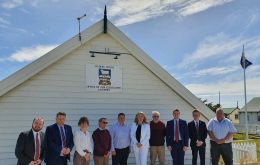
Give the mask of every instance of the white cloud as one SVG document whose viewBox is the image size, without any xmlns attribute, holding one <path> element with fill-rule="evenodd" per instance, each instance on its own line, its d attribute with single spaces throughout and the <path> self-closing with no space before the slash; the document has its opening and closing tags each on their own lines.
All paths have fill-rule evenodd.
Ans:
<svg viewBox="0 0 260 165">
<path fill-rule="evenodd" d="M 34 60 L 42 56 L 48 52 L 56 47 L 58 45 L 37 45 L 37 46 L 22 48 L 18 50 L 9 57 L 10 58 L 5 59 L 5 61 L 7 60 L 11 61 L 20 62 L 29 62 Z"/>
<path fill-rule="evenodd" d="M 244 84 L 243 80 L 239 81 L 227 82 L 222 82 L 221 80 L 218 82 L 207 83 L 201 84 L 191 84 L 185 85 L 189 90 L 198 96 L 211 96 L 215 95 L 220 91 L 221 91 L 221 95 L 228 95 L 232 96 L 243 95 L 244 90 L 243 82 Z M 260 77 L 256 77 L 247 80 L 247 92 L 251 95 L 259 95 L 260 91 L 259 85 L 260 81 Z"/>
<path fill-rule="evenodd" d="M 173 13 L 179 16 L 186 16 L 194 14 L 199 12 L 204 11 L 212 7 L 219 6 L 234 0 L 196 0 L 194 1 L 186 0 L 141 0 L 143 1 L 137 0 L 114 0 L 109 7 L 109 12 L 112 18 L 117 26 L 121 26 L 143 21 L 163 15 L 167 13 Z"/>
<path fill-rule="evenodd" d="M 37 6 L 37 5 L 39 1 L 40 0 L 6 0 L 0 4 L 1 7 L 5 9 L 13 9 L 21 6 L 25 4 L 26 3 L 30 4 L 32 6 Z"/>
<path fill-rule="evenodd" d="M 229 58 L 235 59 L 239 59 L 239 55 L 241 54 L 242 50 L 242 45 L 245 44 L 246 50 L 246 54 L 250 55 L 250 57 L 256 57 L 260 55 L 260 36 L 252 37 L 253 38 L 231 37 L 224 33 L 218 33 L 217 35 L 213 36 L 206 37 L 203 41 L 198 44 L 198 46 L 195 51 L 189 54 L 185 55 L 185 56 L 182 61 L 182 62 L 177 66 L 181 68 L 186 68 L 191 66 L 195 66 L 199 64 L 200 63 L 205 62 L 205 60 L 210 60 L 221 57 L 223 61 L 228 60 L 229 62 Z"/>
<path fill-rule="evenodd" d="M 6 25 L 11 23 L 2 17 L 0 17 L 0 24 L 5 24 Z"/>
<path fill-rule="evenodd" d="M 6 28 L 11 29 L 13 29 L 19 32 L 26 33 L 27 33 L 29 32 L 25 29 L 13 26 L 8 26 L 12 24 L 7 20 L 4 18 L 0 16 L 0 28 L 3 28 L 8 29 Z"/>
<path fill-rule="evenodd" d="M 258 11 L 259 12 L 255 11 L 251 11 L 251 15 L 249 16 L 247 25 L 246 25 L 245 29 L 247 29 L 254 24 L 259 20 L 259 14 L 260 12 Z"/>
<path fill-rule="evenodd" d="M 0 16 L 0 28 L 4 28 L 4 29 L 8 28 L 8 25 L 10 25 L 10 22 L 4 18 Z"/>
<path fill-rule="evenodd" d="M 196 1 L 192 1 L 185 6 L 179 10 L 179 14 L 183 16 L 191 15 L 208 9 L 212 7 L 214 7 L 225 4 L 226 3 L 228 3 L 234 0 L 198 0 Z"/>
<path fill-rule="evenodd" d="M 155 0 L 141 0 L 143 1 L 137 0 L 130 0 L 132 1 L 124 0 L 115 0 L 114 2 L 113 0 L 111 7 L 109 7 L 109 13 L 115 21 L 115 24 L 119 26 L 123 25 L 132 24 L 130 23 L 140 22 L 151 18 L 156 17 L 168 12 L 172 11 L 172 9 L 163 9 L 163 7 L 160 2 L 161 1 Z"/>
<path fill-rule="evenodd" d="M 6 9 L 10 9 L 15 8 L 23 4 L 24 2 L 24 0 L 10 0 L 3 2 L 1 5 L 2 7 Z"/>
<path fill-rule="evenodd" d="M 22 8 L 18 10 L 20 10 L 20 11 L 26 14 L 29 14 L 31 12 L 29 10 Z"/>
<path fill-rule="evenodd" d="M 179 16 L 186 16 L 190 15 L 207 10 L 212 7 L 219 6 L 234 0 L 192 0 L 194 1 L 186 0 L 129 0 L 111 0 L 108 8 L 109 14 L 114 22 L 118 26 L 126 25 L 151 19 L 156 17 L 161 16 L 167 13 L 173 13 Z M 39 0 L 5 0 L 1 3 L 0 1 L 0 6 L 5 9 L 12 9 L 28 4 L 32 6 L 37 6 L 39 2 L 44 2 Z M 49 0 L 49 2 L 60 2 L 60 0 Z M 97 8 L 100 13 L 104 11 Z"/>
<path fill-rule="evenodd" d="M 236 71 L 240 69 L 240 67 L 238 66 L 232 66 L 230 67 L 213 67 L 200 70 L 196 71 L 194 76 L 197 77 L 207 76 L 211 75 L 209 76 L 221 75 L 228 74 Z"/>
</svg>

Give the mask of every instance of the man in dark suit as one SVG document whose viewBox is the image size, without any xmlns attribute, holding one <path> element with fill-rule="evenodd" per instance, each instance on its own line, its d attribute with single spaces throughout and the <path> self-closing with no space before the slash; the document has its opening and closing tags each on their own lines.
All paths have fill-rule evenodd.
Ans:
<svg viewBox="0 0 260 165">
<path fill-rule="evenodd" d="M 58 112 L 56 115 L 56 123 L 52 125 L 47 127 L 46 132 L 47 152 L 45 162 L 46 160 L 46 165 L 67 165 L 67 162 L 70 158 L 70 153 L 74 145 L 73 139 L 73 135 L 71 126 L 64 124 L 65 122 L 66 117 L 66 113 L 62 112 Z"/>
<path fill-rule="evenodd" d="M 201 165 L 205 165 L 205 149 L 206 145 L 205 141 L 207 137 L 207 128 L 205 122 L 201 121 L 200 118 L 200 113 L 199 111 L 195 109 L 192 113 L 193 114 L 193 118 L 194 120 L 188 123 L 189 135 L 191 142 L 190 140 L 190 144 L 192 152 L 192 165 L 197 165 L 197 161 L 198 153 L 199 152 L 200 159 L 200 163 Z"/>
<path fill-rule="evenodd" d="M 173 115 L 174 119 L 167 122 L 166 131 L 166 140 L 167 146 L 171 154 L 173 161 L 173 165 L 184 165 L 184 157 L 185 153 L 187 150 L 189 137 L 188 133 L 188 129 L 186 121 L 179 118 L 180 114 L 180 112 L 178 109 L 174 109 L 176 110 L 173 110 Z"/>
<path fill-rule="evenodd" d="M 44 123 L 44 119 L 40 117 L 36 117 L 33 121 L 31 130 L 25 132 L 21 132 L 18 138 L 15 150 L 15 154 L 18 160 L 17 165 L 40 165 L 45 155 L 45 150 L 44 133 L 42 132 L 41 131 L 43 127 Z"/>
</svg>

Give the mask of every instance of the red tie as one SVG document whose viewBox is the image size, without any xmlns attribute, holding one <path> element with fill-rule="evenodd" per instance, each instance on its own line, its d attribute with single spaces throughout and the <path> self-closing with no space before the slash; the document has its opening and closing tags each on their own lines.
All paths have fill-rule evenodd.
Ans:
<svg viewBox="0 0 260 165">
<path fill-rule="evenodd" d="M 39 137 L 39 133 L 36 133 L 36 147 L 35 160 L 38 160 L 40 157 L 40 148 Z"/>
<path fill-rule="evenodd" d="M 178 144 L 179 138 L 179 124 L 177 119 L 176 121 L 176 125 L 175 130 L 176 128 L 175 133 L 175 140 Z"/>
</svg>

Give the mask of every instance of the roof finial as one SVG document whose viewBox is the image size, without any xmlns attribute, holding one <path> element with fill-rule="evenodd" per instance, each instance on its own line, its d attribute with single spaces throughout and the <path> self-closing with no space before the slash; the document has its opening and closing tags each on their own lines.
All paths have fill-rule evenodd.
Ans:
<svg viewBox="0 0 260 165">
<path fill-rule="evenodd" d="M 104 15 L 104 31 L 102 32 L 107 33 L 107 13 L 106 6 L 105 4 Z"/>
</svg>

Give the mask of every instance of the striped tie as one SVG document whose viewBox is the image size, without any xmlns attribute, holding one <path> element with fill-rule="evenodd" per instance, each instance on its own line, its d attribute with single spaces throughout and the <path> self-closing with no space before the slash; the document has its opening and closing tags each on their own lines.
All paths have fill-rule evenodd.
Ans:
<svg viewBox="0 0 260 165">
<path fill-rule="evenodd" d="M 65 147 L 66 147 L 66 138 L 64 130 L 64 127 L 62 126 L 60 126 L 61 135 L 62 141 L 62 146 Z"/>
</svg>

